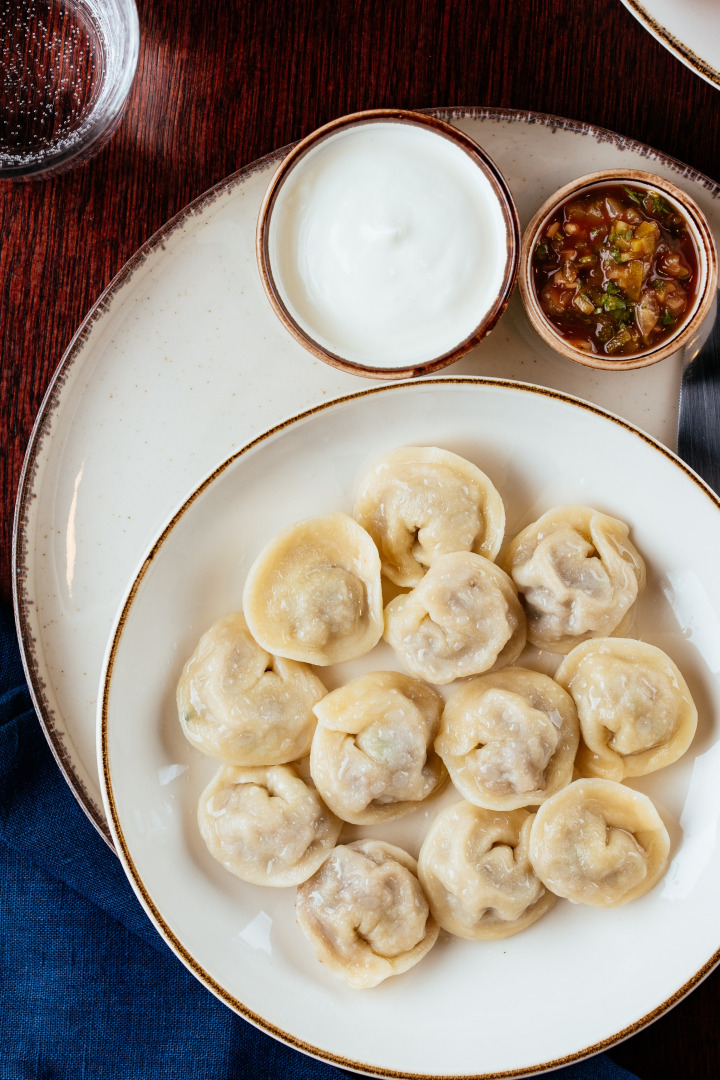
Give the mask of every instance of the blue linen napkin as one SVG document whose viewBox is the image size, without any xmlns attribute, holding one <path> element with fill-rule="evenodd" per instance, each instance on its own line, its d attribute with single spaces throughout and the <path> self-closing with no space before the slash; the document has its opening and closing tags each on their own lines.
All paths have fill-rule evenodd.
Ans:
<svg viewBox="0 0 720 1080">
<path fill-rule="evenodd" d="M 128 883 L 118 861 L 88 821 L 69 790 L 49 750 L 25 686 L 11 611 L 0 607 L 0 884 L 3 918 L 0 947 L 0 1077 L 4 1080 L 251 1080 L 332 1080 L 352 1074 L 299 1054 L 254 1028 L 213 997 L 180 963 L 151 925 Z M 632 1075 L 603 1056 L 548 1074 L 554 1080 L 633 1080 Z"/>
</svg>

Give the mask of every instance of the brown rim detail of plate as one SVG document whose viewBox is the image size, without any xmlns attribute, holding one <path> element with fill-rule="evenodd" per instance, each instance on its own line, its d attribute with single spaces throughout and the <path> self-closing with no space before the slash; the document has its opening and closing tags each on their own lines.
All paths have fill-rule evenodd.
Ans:
<svg viewBox="0 0 720 1080">
<path fill-rule="evenodd" d="M 636 0 L 621 0 L 624 4 L 633 14 L 641 24 L 655 36 L 664 46 L 698 75 L 720 89 L 720 72 L 704 61 L 685 45 L 660 23 Z"/>
<path fill-rule="evenodd" d="M 480 385 L 533 394 L 567 403 L 614 423 L 656 450 L 683 473 L 720 509 L 720 497 L 680 459 L 662 444 L 628 422 L 588 402 L 561 391 L 492 377 L 446 376 L 423 380 L 371 387 L 322 403 L 280 423 L 251 441 L 220 464 L 192 493 L 166 526 L 148 553 L 130 588 L 112 634 L 102 685 L 101 734 L 102 783 L 120 859 L 143 906 L 163 938 L 189 970 L 218 998 L 240 1015 L 275 1038 L 300 1051 L 339 1067 L 393 1080 L 514 1080 L 563 1067 L 590 1057 L 632 1036 L 675 1006 L 720 963 L 720 948 L 711 956 L 696 974 L 660 1005 L 616 1034 L 575 1053 L 525 1068 L 479 1074 L 426 1074 L 386 1069 L 346 1058 L 314 1046 L 284 1031 L 249 1009 L 210 976 L 174 934 L 153 902 L 134 863 L 122 830 L 114 798 L 109 762 L 108 739 L 108 701 L 113 669 L 121 635 L 136 594 L 152 562 L 175 525 L 197 498 L 230 466 L 247 453 L 286 428 L 343 403 L 385 392 L 398 392 L 410 387 L 419 389 L 429 385 Z"/>
</svg>

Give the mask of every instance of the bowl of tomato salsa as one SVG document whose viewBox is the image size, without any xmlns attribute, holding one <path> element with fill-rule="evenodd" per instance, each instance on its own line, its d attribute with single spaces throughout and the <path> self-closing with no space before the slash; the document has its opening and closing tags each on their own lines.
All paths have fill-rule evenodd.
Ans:
<svg viewBox="0 0 720 1080">
<path fill-rule="evenodd" d="M 567 357 L 586 366 L 615 370 L 646 366 L 662 360 L 686 343 L 709 313 L 717 290 L 718 258 L 713 234 L 699 206 L 684 192 L 669 181 L 644 171 L 596 171 L 561 188 L 540 207 L 524 233 L 520 257 L 519 287 L 531 323 L 548 344 Z"/>
</svg>

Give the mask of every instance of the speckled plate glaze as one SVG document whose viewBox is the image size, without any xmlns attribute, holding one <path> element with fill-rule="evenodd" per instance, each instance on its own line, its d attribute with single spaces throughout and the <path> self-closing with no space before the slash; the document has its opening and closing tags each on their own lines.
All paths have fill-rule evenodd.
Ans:
<svg viewBox="0 0 720 1080">
<path fill-rule="evenodd" d="M 222 459 L 287 416 L 370 383 L 316 361 L 282 329 L 262 291 L 254 250 L 257 215 L 269 181 L 288 147 L 234 174 L 190 205 L 142 247 L 102 296 L 74 339 L 43 402 L 28 450 L 17 503 L 14 555 L 16 615 L 30 687 L 51 747 L 73 791 L 97 828 L 108 838 L 95 757 L 95 711 L 103 654 L 119 603 L 145 549 L 180 501 Z M 550 116 L 502 110 L 437 110 L 437 114 L 471 135 L 488 152 L 509 183 L 523 228 L 542 201 L 561 184 L 595 169 L 625 166 L 658 172 L 686 189 L 705 211 L 716 237 L 720 239 L 720 190 L 712 181 L 654 150 L 610 132 Z M 490 336 L 451 369 L 453 373 L 497 376 L 560 388 L 619 413 L 674 447 L 681 360 L 674 356 L 651 369 L 615 374 L 581 368 L 552 352 L 530 328 L 517 293 Z"/>
<path fill-rule="evenodd" d="M 681 5 L 671 0 L 646 0 L 642 4 L 634 0 L 621 0 L 625 5 L 653 36 L 689 68 L 712 85 L 720 89 L 720 8 L 715 0 L 685 0 Z"/>
<path fill-rule="evenodd" d="M 374 388 L 313 409 L 239 450 L 192 493 L 151 547 L 123 605 L 110 643 L 99 717 L 99 748 L 106 809 L 117 849 L 136 892 L 167 943 L 202 982 L 232 1008 L 276 1037 L 342 1067 L 389 1078 L 519 1077 L 568 1063 L 613 1043 L 659 1015 L 707 974 L 720 955 L 717 897 L 720 891 L 720 719 L 720 582 L 716 569 L 720 540 L 720 500 L 671 453 L 627 424 L 555 391 L 497 380 L 444 377 Z M 508 538 L 552 505 L 580 501 L 625 519 L 648 566 L 648 584 L 638 603 L 633 633 L 663 648 L 677 662 L 699 707 L 700 721 L 691 749 L 675 764 L 629 784 L 651 796 L 666 821 L 672 842 L 670 867 L 654 891 L 622 908 L 606 910 L 559 902 L 529 930 L 497 942 L 472 942 L 444 935 L 416 968 L 371 990 L 352 991 L 319 963 L 294 921 L 294 890 L 249 886 L 230 874 L 206 852 L 196 822 L 197 799 L 218 766 L 184 740 L 173 695 L 184 662 L 209 624 L 241 603 L 243 580 L 255 556 L 277 531 L 297 519 L 338 510 L 351 511 L 359 480 L 374 458 L 399 444 L 437 444 L 472 459 L 491 476 L 506 503 Z M 369 827 L 347 827 L 341 838 L 382 837 L 416 854 L 436 811 L 459 796 L 450 787 L 432 803 L 398 821 Z M 383 642 L 363 658 L 319 672 L 330 689 L 365 671 L 399 666 L 393 651 Z M 519 662 L 553 672 L 558 659 L 529 648 Z"/>
</svg>

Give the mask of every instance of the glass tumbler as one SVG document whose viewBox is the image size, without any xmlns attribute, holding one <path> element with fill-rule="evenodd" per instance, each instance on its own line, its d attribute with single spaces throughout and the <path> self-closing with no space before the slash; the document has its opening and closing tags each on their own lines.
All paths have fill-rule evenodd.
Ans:
<svg viewBox="0 0 720 1080">
<path fill-rule="evenodd" d="M 137 66 L 139 39 L 138 18 L 134 0 L 0 0 L 0 180 L 23 180 L 50 176 L 74 167 L 94 155 L 111 135 L 121 116 Z"/>
</svg>

